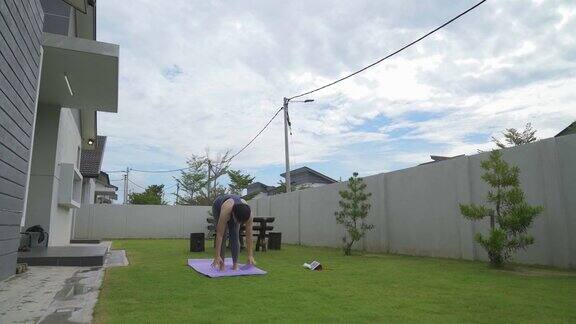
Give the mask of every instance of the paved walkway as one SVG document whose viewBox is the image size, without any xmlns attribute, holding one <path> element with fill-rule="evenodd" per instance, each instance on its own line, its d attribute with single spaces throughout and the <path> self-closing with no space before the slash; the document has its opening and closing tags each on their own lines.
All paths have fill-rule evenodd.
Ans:
<svg viewBox="0 0 576 324">
<path fill-rule="evenodd" d="M 124 250 L 111 250 L 107 256 L 104 267 L 30 267 L 26 273 L 18 275 L 0 283 L 0 323 L 91 323 L 93 310 L 96 304 L 104 273 L 104 268 L 129 265 Z"/>
</svg>

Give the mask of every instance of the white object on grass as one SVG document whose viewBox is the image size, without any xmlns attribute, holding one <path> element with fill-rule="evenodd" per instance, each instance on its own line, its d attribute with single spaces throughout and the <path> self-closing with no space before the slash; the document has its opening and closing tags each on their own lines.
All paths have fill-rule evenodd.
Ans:
<svg viewBox="0 0 576 324">
<path fill-rule="evenodd" d="M 312 261 L 310 264 L 306 263 L 303 264 L 303 268 L 304 267 L 311 270 L 321 270 L 322 268 L 321 264 L 317 261 Z"/>
</svg>

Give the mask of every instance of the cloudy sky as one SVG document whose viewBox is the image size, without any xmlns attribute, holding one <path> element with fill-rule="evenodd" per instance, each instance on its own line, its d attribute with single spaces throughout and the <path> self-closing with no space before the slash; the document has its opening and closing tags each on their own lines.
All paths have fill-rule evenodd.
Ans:
<svg viewBox="0 0 576 324">
<path fill-rule="evenodd" d="M 326 83 L 383 57 L 474 4 L 478 0 L 328 1 L 281 1 L 99 0 L 98 5 L 98 40 L 121 45 L 119 114 L 99 113 L 99 133 L 109 136 L 103 169 L 170 169 L 183 167 L 188 156 L 209 150 L 213 156 L 228 149 L 238 150 L 261 128 L 281 105 L 283 96 L 292 96 Z M 444 155 L 473 154 L 478 150 L 493 147 L 489 139 L 509 127 L 521 128 L 529 121 L 538 130 L 538 138 L 551 137 L 576 119 L 576 3 L 572 0 L 489 0 L 471 13 L 414 47 L 356 77 L 313 95 L 314 103 L 290 105 L 293 133 L 291 140 L 291 157 L 294 168 L 307 165 L 337 179 L 346 179 L 354 170 L 366 175 L 409 167 L 429 160 L 429 154 Z M 276 184 L 284 167 L 283 123 L 278 117 L 256 142 L 233 161 L 232 168 L 246 170 L 263 183 Z M 174 185 L 173 174 L 132 173 L 134 183 L 144 186 L 156 183 Z"/>
</svg>

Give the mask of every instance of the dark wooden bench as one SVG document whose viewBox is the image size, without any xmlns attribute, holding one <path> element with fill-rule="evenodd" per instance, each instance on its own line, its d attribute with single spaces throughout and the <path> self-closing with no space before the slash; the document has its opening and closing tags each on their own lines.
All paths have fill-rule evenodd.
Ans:
<svg viewBox="0 0 576 324">
<path fill-rule="evenodd" d="M 258 225 L 253 226 L 253 229 L 258 233 L 254 233 L 257 239 L 255 250 L 259 252 L 261 247 L 263 251 L 267 251 L 266 240 L 269 236 L 267 232 L 273 230 L 273 226 L 267 225 L 274 222 L 275 218 L 273 217 L 253 217 L 253 223 Z"/>
<path fill-rule="evenodd" d="M 272 231 L 274 228 L 273 226 L 267 224 L 273 223 L 275 219 L 274 217 L 253 217 L 253 237 L 257 237 L 256 245 L 255 250 L 259 252 L 261 247 L 264 252 L 267 248 L 265 244 L 267 238 L 269 237 L 268 232 Z M 214 239 L 216 235 L 216 231 L 214 222 L 214 218 L 207 218 L 207 222 L 209 223 L 207 227 L 209 232 L 207 236 Z M 240 244 L 242 251 L 245 247 L 245 238 L 246 234 L 244 225 L 242 225 L 240 229 Z"/>
</svg>

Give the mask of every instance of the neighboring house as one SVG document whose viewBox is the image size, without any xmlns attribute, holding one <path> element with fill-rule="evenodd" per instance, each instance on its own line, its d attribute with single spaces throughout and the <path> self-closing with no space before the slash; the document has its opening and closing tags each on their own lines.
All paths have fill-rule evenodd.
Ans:
<svg viewBox="0 0 576 324">
<path fill-rule="evenodd" d="M 247 193 L 246 197 L 249 197 L 249 199 L 255 199 L 267 196 L 274 194 L 274 189 L 275 191 L 276 187 L 266 185 L 260 182 L 252 182 L 247 188 Z"/>
<path fill-rule="evenodd" d="M 21 226 L 41 225 L 49 234 L 49 246 L 69 245 L 74 212 L 81 205 L 82 185 L 82 176 L 79 170 L 82 150 L 94 149 L 97 131 L 97 111 L 117 112 L 118 90 L 118 45 L 96 42 L 96 0 L 0 0 L 0 280 L 14 274 Z"/>
<path fill-rule="evenodd" d="M 117 193 L 118 188 L 110 183 L 109 176 L 107 173 L 101 171 L 99 176 L 96 180 L 95 194 L 94 199 L 94 204 L 111 204 L 118 199 Z"/>
<path fill-rule="evenodd" d="M 305 188 L 322 186 L 328 184 L 337 182 L 337 181 L 319 172 L 308 167 L 301 167 L 290 172 L 291 178 L 291 183 L 293 187 Z M 250 199 L 258 198 L 277 194 L 279 187 L 269 186 L 260 182 L 256 182 L 247 187 L 247 196 Z M 285 172 L 280 175 L 285 178 Z"/>
<path fill-rule="evenodd" d="M 106 142 L 106 136 L 97 136 L 93 150 L 82 150 L 80 167 L 80 171 L 83 177 L 82 194 L 82 204 L 86 204 L 105 203 L 110 204 L 112 201 L 117 199 L 116 192 L 119 188 L 110 184 L 108 174 L 101 171 Z"/>
<path fill-rule="evenodd" d="M 563 136 L 571 134 L 576 134 L 576 121 L 575 121 L 572 123 L 571 124 L 556 135 L 554 136 L 557 137 Z"/>
<path fill-rule="evenodd" d="M 337 181 L 319 172 L 308 167 L 305 166 L 294 170 L 291 170 L 290 174 L 291 178 L 291 185 L 294 186 L 311 187 L 315 187 L 322 186 L 327 184 L 336 183 Z M 285 178 L 285 172 L 280 175 Z"/>
</svg>

